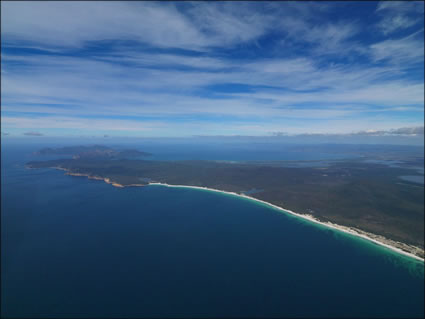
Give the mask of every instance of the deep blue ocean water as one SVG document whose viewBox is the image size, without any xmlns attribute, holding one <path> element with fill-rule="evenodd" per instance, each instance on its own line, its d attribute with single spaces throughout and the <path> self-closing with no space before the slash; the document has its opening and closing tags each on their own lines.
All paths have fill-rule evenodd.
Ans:
<svg viewBox="0 0 425 319">
<path fill-rule="evenodd" d="M 424 317 L 424 264 L 369 242 L 317 226 L 245 199 L 206 191 L 155 186 L 136 188 L 116 188 L 101 181 L 63 175 L 63 172 L 49 169 L 29 170 L 23 165 L 34 158 L 29 154 L 39 146 L 11 146 L 2 146 L 1 191 L 2 250 L 1 315 L 7 317 L 302 317 Z"/>
<path fill-rule="evenodd" d="M 400 179 L 415 183 L 424 185 L 424 176 L 422 175 L 409 175 L 407 176 L 400 176 Z"/>
</svg>

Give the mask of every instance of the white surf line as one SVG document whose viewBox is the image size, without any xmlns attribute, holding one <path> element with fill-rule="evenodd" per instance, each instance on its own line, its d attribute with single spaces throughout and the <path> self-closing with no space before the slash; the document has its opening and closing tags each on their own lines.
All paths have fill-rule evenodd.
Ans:
<svg viewBox="0 0 425 319">
<path fill-rule="evenodd" d="M 147 185 L 157 185 L 169 187 L 198 189 L 205 190 L 227 194 L 249 199 L 254 201 L 259 202 L 276 209 L 284 212 L 323 226 L 342 232 L 349 234 L 353 236 L 362 238 L 375 243 L 379 245 L 387 248 L 400 254 L 405 255 L 420 261 L 424 262 L 424 259 L 411 253 L 405 251 L 399 248 L 370 237 L 364 234 L 358 232 L 350 227 L 338 225 L 333 223 L 327 222 L 322 222 L 317 219 L 311 215 L 307 214 L 302 214 L 291 211 L 270 203 L 247 195 L 210 188 L 198 186 L 178 185 L 172 185 L 164 183 L 158 183 L 154 182 Z"/>
</svg>

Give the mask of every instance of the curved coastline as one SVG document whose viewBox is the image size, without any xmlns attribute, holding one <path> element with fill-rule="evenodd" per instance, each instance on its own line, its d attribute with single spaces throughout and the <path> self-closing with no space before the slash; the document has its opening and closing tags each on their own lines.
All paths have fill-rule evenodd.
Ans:
<svg viewBox="0 0 425 319">
<path fill-rule="evenodd" d="M 71 172 L 70 170 L 59 166 L 50 168 L 66 171 L 65 175 L 76 176 L 83 176 L 89 179 L 102 180 L 106 183 L 118 188 L 131 187 L 140 187 L 152 185 L 165 186 L 163 187 L 186 188 L 211 191 L 236 196 L 254 201 L 275 209 L 279 211 L 328 228 L 339 231 L 346 234 L 369 241 L 403 255 L 424 263 L 424 258 L 423 258 L 412 253 L 404 250 L 394 245 L 407 246 L 413 249 L 418 249 L 417 247 L 390 240 L 382 236 L 369 233 L 361 230 L 346 226 L 335 224 L 331 222 L 323 222 L 309 214 L 300 214 L 273 204 L 247 195 L 211 188 L 199 186 L 181 185 L 173 185 L 165 183 L 154 182 L 150 182 L 147 184 L 135 184 L 123 185 L 113 181 L 109 178 L 105 178 L 98 176 L 93 176 L 89 174 Z"/>
<path fill-rule="evenodd" d="M 376 239 L 371 237 L 371 234 L 349 227 L 336 224 L 329 222 L 323 222 L 319 220 L 313 216 L 308 214 L 300 214 L 265 201 L 247 195 L 210 188 L 198 186 L 178 185 L 173 185 L 162 183 L 152 182 L 147 185 L 156 185 L 168 187 L 183 188 L 188 188 L 222 193 L 240 197 L 261 203 L 285 213 L 308 221 L 317 224 L 351 235 L 355 237 L 362 238 L 371 242 L 389 249 L 400 254 L 404 255 L 422 262 L 424 262 L 424 259 L 412 253 L 403 250 L 390 244 Z"/>
</svg>

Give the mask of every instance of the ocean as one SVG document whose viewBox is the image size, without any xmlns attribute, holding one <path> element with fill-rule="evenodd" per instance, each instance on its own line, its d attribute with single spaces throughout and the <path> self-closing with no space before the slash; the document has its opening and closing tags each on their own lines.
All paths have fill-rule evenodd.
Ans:
<svg viewBox="0 0 425 319">
<path fill-rule="evenodd" d="M 30 154 L 41 147 L 34 145 L 3 145 L 1 175 L 1 255 L 1 313 L 2 317 L 78 318 L 99 317 L 371 317 L 424 317 L 424 264 L 367 241 L 318 226 L 255 202 L 230 195 L 200 190 L 155 186 L 128 188 L 116 188 L 103 182 L 80 177 L 65 176 L 62 171 L 50 169 L 25 169 L 25 163 L 35 158 Z M 196 157 L 194 148 L 172 150 L 164 145 L 162 154 L 158 145 L 157 158 L 178 159 Z M 202 153 L 220 160 L 237 160 L 241 157 L 229 150 L 227 155 Z M 321 154 L 317 159 L 326 159 Z"/>
</svg>

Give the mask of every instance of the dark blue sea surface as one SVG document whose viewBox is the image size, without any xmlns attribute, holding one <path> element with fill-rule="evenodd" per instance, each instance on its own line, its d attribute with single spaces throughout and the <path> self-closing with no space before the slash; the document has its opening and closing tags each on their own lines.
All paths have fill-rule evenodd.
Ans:
<svg viewBox="0 0 425 319">
<path fill-rule="evenodd" d="M 422 175 L 407 175 L 405 176 L 400 176 L 400 179 L 411 182 L 424 185 L 423 184 L 425 183 L 424 180 L 424 176 Z"/>
<path fill-rule="evenodd" d="M 424 317 L 424 264 L 369 242 L 314 225 L 247 199 L 200 190 L 155 186 L 131 188 L 116 188 L 103 182 L 79 177 L 65 176 L 62 171 L 50 169 L 26 169 L 24 163 L 35 158 L 29 154 L 38 147 L 2 146 L 1 189 L 2 247 L 1 315 L 7 317 L 236 317 Z"/>
<path fill-rule="evenodd" d="M 289 161 L 294 160 L 298 161 L 315 160 L 335 160 L 349 158 L 357 158 L 356 155 L 334 151 L 320 151 L 303 147 L 294 150 L 294 145 L 279 145 L 267 143 L 205 143 L 201 144 L 179 143 L 159 143 L 145 142 L 138 144 L 128 144 L 125 148 L 134 148 L 143 150 L 154 154 L 148 159 L 159 160 L 195 160 L 240 161 L 263 161 L 274 160 Z"/>
</svg>

